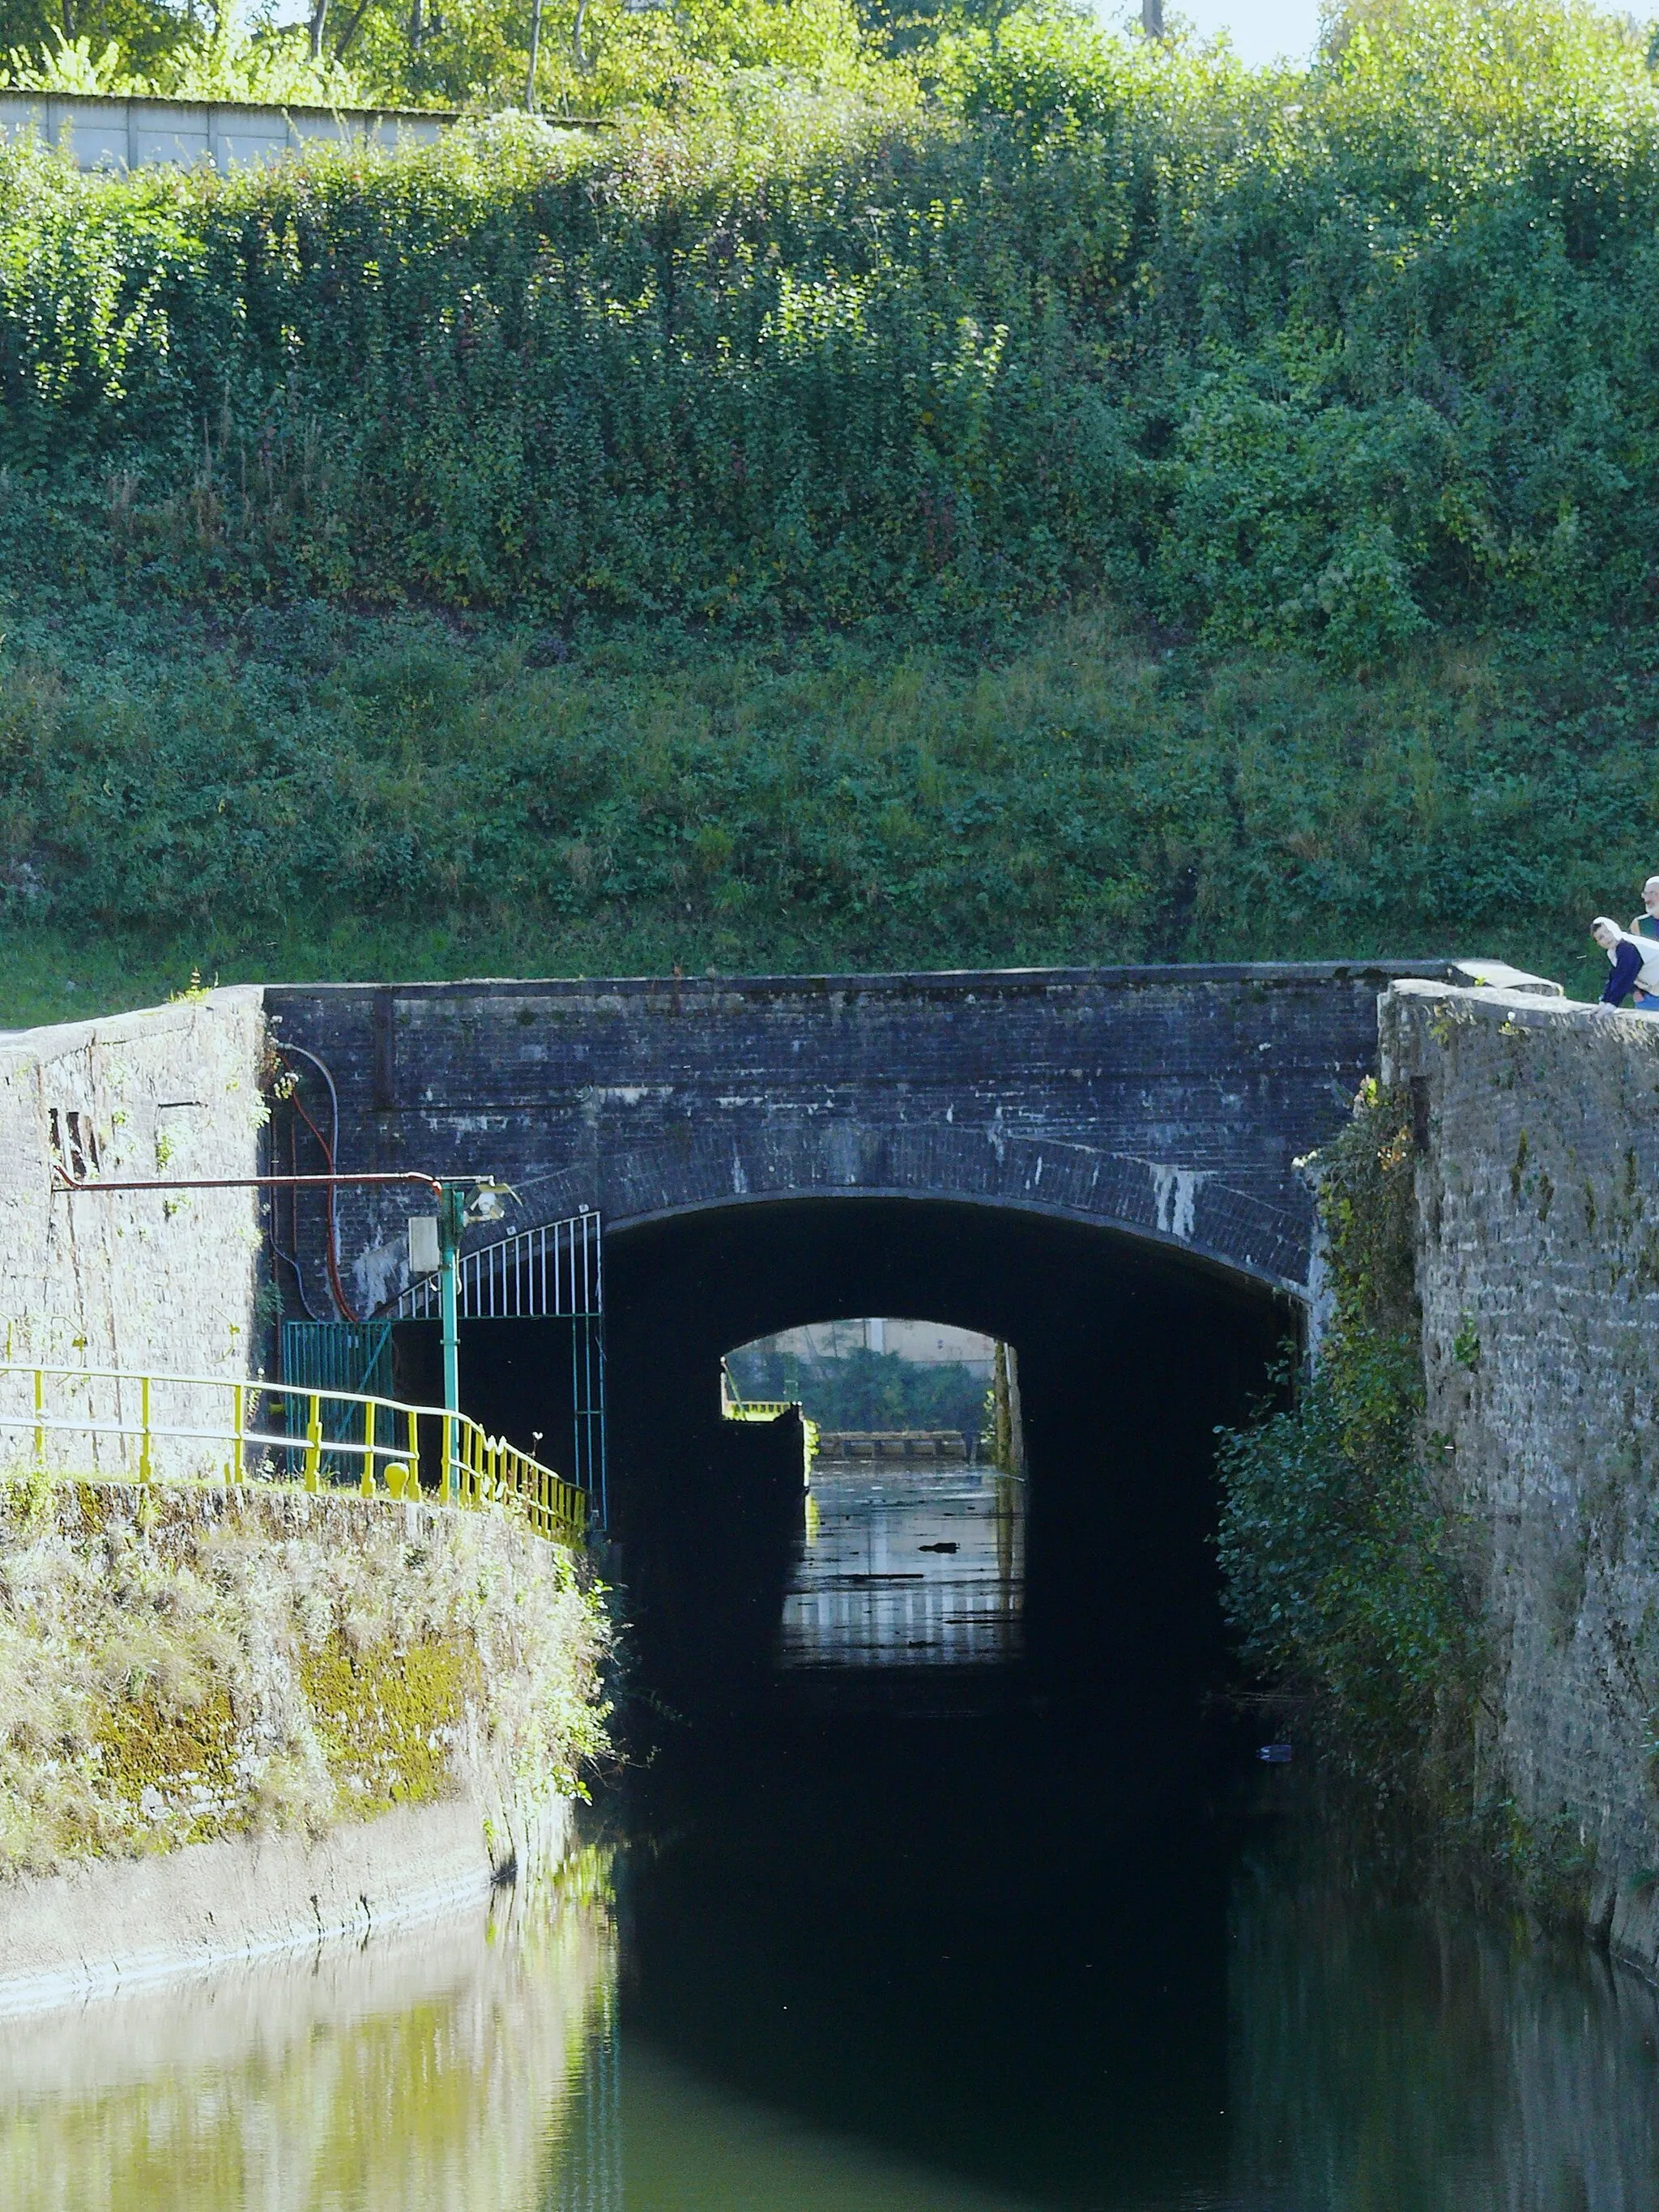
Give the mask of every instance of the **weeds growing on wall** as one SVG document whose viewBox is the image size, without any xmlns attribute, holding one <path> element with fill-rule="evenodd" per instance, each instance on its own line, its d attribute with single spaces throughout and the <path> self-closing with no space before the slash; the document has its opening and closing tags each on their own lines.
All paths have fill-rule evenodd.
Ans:
<svg viewBox="0 0 1659 2212">
<path fill-rule="evenodd" d="M 1306 1740 L 1378 1807 L 1468 1826 L 1474 1711 L 1483 1661 L 1477 1607 L 1466 1577 L 1458 1518 L 1425 1459 L 1419 1320 L 1413 1291 L 1412 1126 L 1405 1097 L 1369 1082 L 1359 1096 L 1351 1122 L 1319 1158 L 1319 1206 L 1328 1243 L 1334 1313 L 1316 1370 L 1300 1379 L 1294 1404 L 1223 1438 L 1220 1552 L 1227 1610 L 1244 1662 L 1287 1701 Z"/>
<path fill-rule="evenodd" d="M 426 1541 L 411 1540 L 401 1512 L 255 1490 L 224 1497 L 113 1485 L 18 1480 L 0 1486 L 0 1876 L 89 1856 L 147 1855 L 215 1838 L 284 1831 L 308 1834 L 469 1786 L 532 1802 L 551 1793 L 572 1795 L 606 1741 L 599 1675 L 609 1644 L 601 1595 L 581 1583 L 567 1552 L 477 1516 L 444 1516 Z"/>
</svg>

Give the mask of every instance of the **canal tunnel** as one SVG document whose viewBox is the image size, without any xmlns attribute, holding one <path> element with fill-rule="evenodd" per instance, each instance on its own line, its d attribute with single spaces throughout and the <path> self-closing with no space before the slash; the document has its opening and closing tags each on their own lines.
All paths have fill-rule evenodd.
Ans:
<svg viewBox="0 0 1659 2212">
<path fill-rule="evenodd" d="M 1215 1561 L 1215 1426 L 1240 1420 L 1271 1382 L 1297 1311 L 1263 1284 L 1163 1242 L 1022 1208 L 932 1199 L 820 1197 L 739 1201 L 622 1225 L 606 1237 L 611 1545 L 605 1563 L 624 1623 L 629 1832 L 642 1838 L 622 1896 L 629 1963 L 621 2015 L 642 2047 L 732 2094 L 1014 2187 L 1006 2144 L 1036 2142 L 1052 2203 L 1092 2203 L 1093 2147 L 1102 2134 L 1212 2172 L 1225 2138 L 1227 1849 L 1257 1767 L 1255 1741 L 1207 1695 L 1230 1677 Z M 776 1663 L 804 1535 L 799 1428 L 724 1419 L 720 1363 L 738 1347 L 810 1322 L 877 1315 L 925 1316 L 1000 1339 L 1018 1351 L 1026 1453 L 1023 1638 L 1001 1667 L 803 1676 Z M 569 1331 L 554 1321 L 463 1322 L 462 1399 L 487 1427 L 553 1449 L 568 1417 Z M 1036 2117 L 1011 2133 L 1009 2109 Z"/>
<path fill-rule="evenodd" d="M 944 1201 L 818 1198 L 703 1209 L 614 1231 L 607 1255 L 611 1519 L 641 1683 L 676 1709 L 739 1705 L 765 1681 L 802 1521 L 798 1432 L 721 1419 L 720 1362 L 733 1347 L 801 1323 L 877 1313 L 923 1315 L 1004 1339 L 1018 1352 L 1028 1460 L 1024 1659 L 1034 1695 L 1121 1702 L 1126 1723 L 1195 1695 L 1218 1672 L 1223 1644 L 1212 1548 L 1214 1427 L 1243 1418 L 1295 1327 L 1294 1309 L 1259 1283 L 1203 1265 L 1170 1247 L 1030 1211 Z M 528 1322 L 463 1327 L 464 1395 L 470 1411 L 526 1444 L 538 1428 L 556 1437 L 566 1412 L 556 1326 Z"/>
<path fill-rule="evenodd" d="M 1212 1549 L 1214 1428 L 1241 1419 L 1266 1389 L 1297 1320 L 1295 1308 L 1262 1285 L 1162 1244 L 1032 1211 L 940 1200 L 811 1198 L 702 1209 L 614 1231 L 607 1252 L 611 1568 L 623 1589 L 633 1662 L 641 1687 L 677 1710 L 739 1706 L 765 1689 L 803 1523 L 799 1431 L 791 1422 L 752 1426 L 721 1418 L 720 1361 L 737 1346 L 801 1324 L 879 1312 L 926 1316 L 1003 1339 L 1018 1352 L 1026 1449 L 1023 1667 L 1030 1694 L 1048 1700 L 1117 1701 L 1127 1727 L 1192 1701 L 1222 1670 L 1223 1639 Z M 463 1403 L 487 1427 L 556 1459 L 571 1423 L 568 1332 L 561 1323 L 525 1320 L 462 1323 Z M 407 1352 L 424 1367 L 436 1347 L 410 1335 Z M 423 1379 L 406 1360 L 404 1388 Z"/>
<path fill-rule="evenodd" d="M 1218 1759 L 1206 1693 L 1228 1674 L 1213 1549 L 1215 1425 L 1237 1420 L 1268 1382 L 1295 1315 L 1261 1285 L 1200 1267 L 1179 1252 L 1038 1213 L 963 1204 L 844 1199 L 736 1206 L 650 1223 L 613 1237 L 610 1261 L 613 1487 L 641 1683 L 702 1721 L 640 1799 L 660 1855 L 629 1904 L 637 1972 L 625 1996 L 625 2016 L 676 2062 L 836 2130 L 859 2124 L 908 2154 L 996 2172 L 1009 2108 L 1041 2112 L 1059 2201 L 1097 2202 L 1066 2168 L 1071 2145 L 1109 2113 L 1122 2133 L 1147 2109 L 1188 2148 L 1224 2125 L 1226 2009 L 1201 1966 L 1221 1949 L 1225 1901 L 1207 1808 L 1230 1761 Z M 1001 1695 L 990 1671 L 803 1678 L 768 1671 L 800 1518 L 786 1453 L 763 1460 L 757 1431 L 719 1417 L 719 1360 L 738 1345 L 810 1321 L 885 1313 L 956 1322 L 1018 1349 L 1028 1466 L 1024 1650 Z M 1125 2000 L 1098 2017 L 1090 1985 L 1096 1975 Z"/>
</svg>

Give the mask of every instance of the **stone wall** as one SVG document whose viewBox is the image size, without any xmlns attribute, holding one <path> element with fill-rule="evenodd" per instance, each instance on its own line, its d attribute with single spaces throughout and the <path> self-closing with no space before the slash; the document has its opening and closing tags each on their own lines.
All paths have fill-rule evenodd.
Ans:
<svg viewBox="0 0 1659 2212">
<path fill-rule="evenodd" d="M 1490 1788 L 1511 1793 L 1530 1845 L 1584 1889 L 1593 1924 L 1650 1969 L 1659 1965 L 1659 1809 L 1654 1747 L 1659 1728 L 1659 1019 L 1521 995 L 1404 981 L 1384 994 L 1381 1012 L 1383 1080 L 1408 1086 L 1418 1152 L 1419 1263 L 1430 1431 L 1452 1488 L 1471 1513 L 1493 1652 L 1492 1698 L 1480 1751 Z"/>
<path fill-rule="evenodd" d="M 247 1176 L 258 1172 L 258 1132 L 265 1115 L 258 1080 L 264 1033 L 261 991 L 249 988 L 218 991 L 108 1019 L 0 1035 L 0 1360 L 238 1377 L 258 1364 L 253 1340 L 259 1235 L 252 1190 L 137 1193 L 121 1197 L 54 1191 L 52 1165 L 108 1179 Z M 15 1464 L 32 1440 L 0 1429 L 0 1466 Z"/>
<path fill-rule="evenodd" d="M 258 1486 L 231 1489 L 13 1480 L 0 1486 L 0 2011 L 41 1994 L 102 1986 L 435 1906 L 562 1849 L 580 1767 L 600 1744 L 604 1614 L 570 1556 L 509 1516 Z"/>
<path fill-rule="evenodd" d="M 903 1196 L 1015 1206 L 1122 1229 L 1299 1293 L 1305 1289 L 1313 1207 L 1291 1163 L 1333 1133 L 1376 1055 L 1376 995 L 1394 975 L 1447 974 L 1445 962 L 1028 970 L 890 976 L 635 979 L 268 988 L 265 1002 L 276 1041 L 322 1056 L 338 1089 L 342 1168 L 499 1176 L 519 1194 L 504 1225 L 514 1231 L 597 1206 L 613 1229 L 696 1209 L 817 1195 Z M 373 1306 L 405 1281 L 407 1194 L 347 1188 L 339 1201 L 343 1266 L 359 1303 Z M 320 1271 L 322 1207 L 313 1205 L 298 1238 L 309 1278 Z"/>
</svg>

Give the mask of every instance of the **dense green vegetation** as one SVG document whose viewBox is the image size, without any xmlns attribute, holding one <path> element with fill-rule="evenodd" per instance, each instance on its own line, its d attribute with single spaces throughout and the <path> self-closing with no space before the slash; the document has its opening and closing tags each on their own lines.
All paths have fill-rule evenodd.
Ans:
<svg viewBox="0 0 1659 2212">
<path fill-rule="evenodd" d="M 1241 1657 L 1302 1751 L 1315 1753 L 1316 1789 L 1325 1808 L 1359 1815 L 1346 1834 L 1374 1871 L 1450 1873 L 1483 1894 L 1583 1930 L 1596 1845 L 1576 1808 L 1528 1820 L 1509 1795 L 1490 1741 L 1493 1655 L 1483 1600 L 1485 1530 L 1460 1493 L 1442 1438 L 1425 1432 L 1421 1316 L 1415 1290 L 1415 1160 L 1410 1098 L 1371 1080 L 1362 1088 L 1348 1125 L 1318 1156 L 1318 1204 L 1327 1237 L 1332 1310 L 1316 1369 L 1282 1380 L 1293 1387 L 1221 1442 L 1218 1551 L 1225 1607 Z M 1458 1359 L 1479 1357 L 1472 1328 L 1452 1346 Z"/>
<path fill-rule="evenodd" d="M 988 1425 L 988 1385 L 960 1364 L 927 1364 L 862 1346 L 839 1358 L 806 1361 L 771 1344 L 759 1344 L 732 1353 L 726 1363 L 742 1395 L 752 1400 L 785 1399 L 799 1402 L 822 1429 L 837 1431 L 957 1430 L 966 1437 L 979 1438 Z"/>
<path fill-rule="evenodd" d="M 1653 763 L 1659 571 L 1659 108 L 1644 43 L 1625 25 L 1547 0 L 1411 9 L 1355 8 L 1310 71 L 1246 73 L 1224 54 L 1127 43 L 1020 12 L 993 40 L 958 22 L 898 60 L 857 27 L 822 66 L 717 67 L 596 139 L 483 125 L 427 155 L 314 161 L 273 174 L 87 179 L 33 152 L 0 156 L 0 883 L 5 1019 L 208 973 L 847 965 L 1482 950 L 1580 976 L 1589 914 L 1628 911 L 1659 857 Z"/>
<path fill-rule="evenodd" d="M 1469 1824 L 1474 1712 L 1483 1668 L 1477 1602 L 1464 1565 L 1458 1516 L 1425 1460 L 1419 1316 L 1415 1298 L 1412 1138 L 1408 1102 L 1370 1082 L 1360 1095 L 1352 1122 L 1321 1156 L 1320 1211 L 1328 1235 L 1334 1311 L 1316 1371 L 1302 1378 L 1294 1403 L 1224 1438 L 1220 1458 L 1223 1506 L 1218 1547 L 1227 1607 L 1245 1662 L 1279 1691 L 1302 1734 L 1385 1803 Z"/>
</svg>

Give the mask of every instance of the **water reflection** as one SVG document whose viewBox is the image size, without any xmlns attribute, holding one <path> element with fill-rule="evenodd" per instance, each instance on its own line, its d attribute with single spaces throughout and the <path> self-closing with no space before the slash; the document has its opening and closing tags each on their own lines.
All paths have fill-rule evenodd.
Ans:
<svg viewBox="0 0 1659 2212">
<path fill-rule="evenodd" d="M 783 1613 L 778 1656 L 783 1668 L 968 1666 L 1004 1664 L 1020 1656 L 1024 1593 L 1024 1485 L 1013 1478 L 969 1466 L 892 1466 L 881 1468 L 815 1469 L 808 1535 Z"/>
<path fill-rule="evenodd" d="M 1115 1881 L 1072 1982 L 1006 1897 L 986 1892 L 988 1943 L 955 2004 L 915 2005 L 850 1954 L 844 1902 L 821 1945 L 787 1942 L 764 1889 L 747 1892 L 750 1926 L 723 1911 L 684 1946 L 616 1944 L 605 1896 L 579 1881 L 453 1923 L 0 2027 L 0 2203 L 10 2212 L 1025 2212 L 1062 2205 L 1111 2212 L 1644 2212 L 1659 2202 L 1659 1997 L 1579 1948 L 1542 1948 L 1514 1929 L 1427 1911 L 1399 1911 L 1302 1876 L 1269 1851 L 1243 1865 L 1225 1921 L 1195 1948 L 1167 1922 L 1163 1983 L 1136 1978 L 1160 1936 L 1109 1953 L 1109 1922 L 1135 1918 L 1138 1895 Z M 623 1884 L 642 1910 L 672 1847 L 635 1854 Z M 954 1909 L 932 1934 L 934 1946 L 970 1940 Z M 1224 2049 L 1209 2023 L 1221 1997 L 1230 2025 Z M 1184 2016 L 1195 2060 L 1164 2031 Z M 625 2025 L 617 2003 L 622 1979 L 635 1990 Z M 1061 1880 L 1066 1927 L 1083 1920 Z M 915 1960 L 897 1967 L 915 1997 Z"/>
<path fill-rule="evenodd" d="M 579 1877 L 406 1933 L 228 1968 L 199 1980 L 0 2025 L 0 2203 L 9 2212 L 515 2212 L 540 2205 L 580 2080 L 590 2011 L 610 2002 L 615 1979 L 610 1915 Z"/>
<path fill-rule="evenodd" d="M 1577 1942 L 1539 1946 L 1518 1929 L 1432 1912 L 1364 1906 L 1316 1880 L 1297 1882 L 1267 1864 L 1245 1870 L 1233 1918 L 1231 2099 L 1237 2114 L 1233 2191 L 1238 2206 L 1346 2212 L 1646 2212 L 1659 2203 L 1659 1994 Z"/>
</svg>

